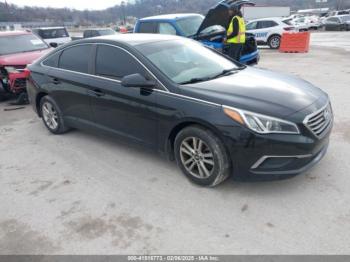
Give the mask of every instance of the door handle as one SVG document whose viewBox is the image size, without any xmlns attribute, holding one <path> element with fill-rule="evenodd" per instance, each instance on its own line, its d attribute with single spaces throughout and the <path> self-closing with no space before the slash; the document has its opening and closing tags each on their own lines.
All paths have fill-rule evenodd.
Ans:
<svg viewBox="0 0 350 262">
<path fill-rule="evenodd" d="M 52 81 L 53 84 L 57 85 L 61 83 L 61 81 L 59 79 L 55 78 L 53 78 Z"/>
<path fill-rule="evenodd" d="M 89 93 L 95 96 L 100 97 L 105 95 L 106 94 L 99 89 L 95 89 L 93 90 L 89 90 Z"/>
</svg>

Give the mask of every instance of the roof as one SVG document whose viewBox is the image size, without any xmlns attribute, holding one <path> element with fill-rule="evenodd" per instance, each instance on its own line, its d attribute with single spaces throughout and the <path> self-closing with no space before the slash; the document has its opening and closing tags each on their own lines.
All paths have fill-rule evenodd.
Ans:
<svg viewBox="0 0 350 262">
<path fill-rule="evenodd" d="M 0 37 L 5 36 L 10 36 L 23 35 L 32 34 L 31 32 L 25 31 L 2 31 L 4 32 L 0 32 Z"/>
<path fill-rule="evenodd" d="M 283 21 L 288 19 L 288 17 L 268 17 L 266 18 L 262 18 L 249 20 L 249 24 L 250 22 L 261 21 L 269 20 L 278 21 Z"/>
<path fill-rule="evenodd" d="M 63 29 L 66 27 L 62 26 L 60 27 L 45 27 L 35 28 L 33 29 L 42 30 L 48 30 L 59 29 Z"/>
<path fill-rule="evenodd" d="M 175 20 L 188 17 L 194 16 L 198 16 L 201 14 L 191 13 L 183 13 L 181 14 L 169 14 L 154 16 L 142 18 L 141 17 L 140 21 L 155 20 Z"/>
<path fill-rule="evenodd" d="M 177 36 L 172 35 L 154 34 L 147 34 L 135 33 L 133 34 L 119 34 L 90 38 L 83 40 L 78 41 L 81 42 L 89 42 L 93 41 L 100 42 L 105 40 L 106 41 L 112 41 L 121 43 L 134 46 L 142 44 L 158 42 L 164 41 L 168 41 L 181 39 L 185 39 L 185 38 Z M 77 40 L 76 42 L 72 42 L 74 43 L 78 42 Z"/>
</svg>

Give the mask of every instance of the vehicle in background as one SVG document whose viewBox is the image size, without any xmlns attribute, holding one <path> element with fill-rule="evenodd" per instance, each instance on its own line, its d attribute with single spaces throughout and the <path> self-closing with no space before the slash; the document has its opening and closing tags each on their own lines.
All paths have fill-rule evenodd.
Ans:
<svg viewBox="0 0 350 262">
<path fill-rule="evenodd" d="M 324 25 L 326 31 L 350 31 L 350 15 L 338 15 L 340 16 L 335 16 L 327 18 Z"/>
<path fill-rule="evenodd" d="M 134 29 L 134 26 L 128 24 L 128 25 L 125 26 L 121 25 L 116 27 L 116 32 L 121 33 L 133 33 Z"/>
<path fill-rule="evenodd" d="M 305 24 L 298 24 L 294 23 L 294 18 L 290 17 L 283 19 L 283 22 L 291 26 L 294 26 L 296 30 L 297 31 L 302 32 L 309 31 L 309 27 Z"/>
<path fill-rule="evenodd" d="M 303 16 L 305 17 L 301 17 L 294 19 L 293 18 L 292 24 L 298 27 L 304 27 L 309 29 L 307 30 L 317 30 L 321 28 L 322 26 L 321 20 L 320 17 L 316 16 Z"/>
<path fill-rule="evenodd" d="M 66 43 L 72 41 L 71 37 L 70 37 L 68 32 L 65 27 L 47 27 L 45 28 L 36 28 L 32 29 L 32 32 L 41 38 L 48 44 L 53 47 L 57 47 L 58 46 Z"/>
<path fill-rule="evenodd" d="M 112 35 L 117 34 L 117 32 L 110 28 L 91 28 L 93 29 L 88 29 L 84 30 L 82 34 L 80 32 L 80 36 L 77 32 L 72 38 L 73 41 L 80 40 L 85 38 L 89 38 L 101 36 Z"/>
<path fill-rule="evenodd" d="M 290 7 L 272 6 L 243 6 L 242 9 L 242 13 L 245 20 L 249 21 L 263 18 L 278 17 L 289 17 L 291 11 Z"/>
<path fill-rule="evenodd" d="M 0 32 L 0 98 L 3 99 L 11 95 L 16 95 L 18 99 L 17 104 L 25 103 L 26 98 L 26 78 L 27 74 L 25 70 L 26 66 L 32 63 L 46 53 L 51 49 L 44 41 L 31 32 L 27 31 L 12 31 L 8 32 Z"/>
<path fill-rule="evenodd" d="M 120 34 L 83 40 L 59 47 L 51 53 L 29 66 L 28 93 L 32 106 L 48 130 L 54 134 L 63 134 L 71 128 L 97 130 L 101 133 L 115 135 L 146 146 L 177 162 L 178 166 L 191 181 L 203 186 L 216 186 L 232 175 L 238 180 L 268 180 L 285 179 L 306 172 L 323 158 L 327 150 L 333 123 L 333 113 L 328 95 L 310 83 L 295 77 L 243 65 L 193 40 L 178 36 L 141 34 Z"/>
<path fill-rule="evenodd" d="M 254 34 L 255 37 L 258 44 L 263 45 L 268 45 L 272 49 L 277 49 L 280 47 L 282 35 L 285 31 L 286 32 L 296 31 L 296 27 L 290 24 L 282 18 L 276 17 L 278 18 L 266 18 L 253 20 L 249 22 L 246 26 L 247 32 Z"/>
<path fill-rule="evenodd" d="M 224 41 L 226 37 L 226 29 L 231 20 L 228 13 L 229 7 L 236 3 L 240 6 L 243 4 L 253 4 L 250 2 L 245 0 L 239 1 L 226 0 L 220 2 L 210 10 L 205 17 L 199 14 L 169 14 L 143 18 L 138 20 L 135 26 L 134 33 L 144 33 L 163 34 L 176 35 L 194 39 L 201 42 L 205 45 L 215 49 L 221 52 L 225 52 L 226 48 Z M 244 46 L 240 62 L 246 64 L 254 64 L 258 63 L 260 56 L 254 36 L 248 33 L 246 35 L 246 43 Z"/>
<path fill-rule="evenodd" d="M 84 30 L 83 34 L 83 38 L 88 38 L 101 36 L 112 35 L 117 34 L 117 32 L 110 28 L 101 28 L 99 29 L 90 29 Z"/>
<path fill-rule="evenodd" d="M 333 16 L 346 15 L 350 15 L 350 10 L 340 10 L 336 11 L 333 11 L 329 13 L 328 17 Z"/>
</svg>

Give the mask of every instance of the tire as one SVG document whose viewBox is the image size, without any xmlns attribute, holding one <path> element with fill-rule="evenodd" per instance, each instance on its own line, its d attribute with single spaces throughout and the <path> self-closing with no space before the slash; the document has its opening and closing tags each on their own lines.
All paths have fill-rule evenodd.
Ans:
<svg viewBox="0 0 350 262">
<path fill-rule="evenodd" d="M 274 35 L 270 37 L 268 41 L 268 44 L 271 49 L 279 49 L 281 42 L 281 36 L 277 35 Z"/>
<path fill-rule="evenodd" d="M 49 96 L 45 96 L 41 98 L 40 103 L 40 114 L 42 118 L 44 124 L 49 131 L 54 134 L 62 134 L 68 131 L 70 129 L 65 125 L 62 114 L 54 99 Z"/>
<path fill-rule="evenodd" d="M 200 126 L 190 126 L 180 131 L 176 137 L 174 147 L 175 153 L 175 157 L 177 164 L 184 174 L 193 182 L 201 186 L 213 187 L 218 185 L 228 178 L 231 173 L 231 163 L 227 152 L 221 140 L 211 131 Z"/>
</svg>

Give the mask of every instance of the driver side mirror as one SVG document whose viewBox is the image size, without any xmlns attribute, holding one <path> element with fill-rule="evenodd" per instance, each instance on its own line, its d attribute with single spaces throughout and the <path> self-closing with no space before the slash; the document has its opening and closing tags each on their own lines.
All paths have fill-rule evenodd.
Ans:
<svg viewBox="0 0 350 262">
<path fill-rule="evenodd" d="M 58 46 L 58 44 L 54 42 L 51 42 L 49 45 L 54 48 L 57 48 Z"/>
<path fill-rule="evenodd" d="M 156 82 L 152 80 L 147 80 L 145 77 L 138 73 L 134 74 L 128 75 L 122 78 L 121 85 L 125 87 L 135 87 L 152 89 L 153 88 L 156 86 Z"/>
</svg>

